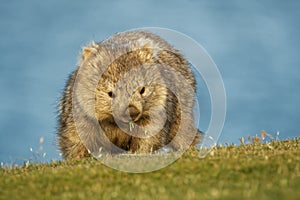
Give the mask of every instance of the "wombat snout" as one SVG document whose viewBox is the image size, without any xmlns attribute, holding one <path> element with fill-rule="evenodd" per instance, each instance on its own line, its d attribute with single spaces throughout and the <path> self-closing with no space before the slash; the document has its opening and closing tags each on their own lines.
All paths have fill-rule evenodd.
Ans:
<svg viewBox="0 0 300 200">
<path fill-rule="evenodd" d="M 126 108 L 125 109 L 120 116 L 121 117 L 115 116 L 120 119 L 119 120 L 123 122 L 128 123 L 131 121 L 134 121 L 135 122 L 139 120 L 142 115 L 142 110 L 138 108 L 134 105 L 131 104 Z"/>
<path fill-rule="evenodd" d="M 134 121 L 138 121 L 141 116 L 142 113 L 141 112 L 137 107 L 133 105 L 129 105 L 128 110 L 129 110 L 129 114 L 132 120 Z"/>
</svg>

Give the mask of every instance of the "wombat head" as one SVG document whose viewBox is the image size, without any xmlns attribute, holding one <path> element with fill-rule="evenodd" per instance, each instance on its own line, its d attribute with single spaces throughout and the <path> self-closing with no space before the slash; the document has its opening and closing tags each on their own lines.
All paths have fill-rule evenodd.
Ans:
<svg viewBox="0 0 300 200">
<path fill-rule="evenodd" d="M 173 108 L 177 102 L 177 96 L 179 96 L 179 105 L 182 106 L 186 113 L 190 113 L 190 107 L 192 107 L 195 88 L 195 82 L 186 60 L 182 57 L 180 53 L 164 41 L 152 34 L 145 32 L 130 32 L 123 35 L 122 33 L 100 43 L 92 45 L 84 49 L 77 78 L 78 84 L 82 86 L 78 97 L 78 101 L 86 114 L 92 118 L 96 115 L 97 121 L 101 124 L 112 126 L 118 125 L 118 127 L 123 125 L 128 127 L 128 124 L 133 123 L 143 127 L 148 127 L 152 132 L 159 131 L 159 127 L 163 127 L 166 120 L 172 122 L 171 115 L 180 115 L 180 112 L 175 113 Z M 92 98 L 93 89 L 96 84 L 97 88 Z M 148 132 L 148 130 L 143 130 L 140 132 Z M 91 103 L 94 98 L 95 104 Z"/>
<path fill-rule="evenodd" d="M 161 117 L 165 117 L 166 107 L 168 95 L 168 91 L 160 68 L 152 59 L 151 51 L 144 49 L 141 49 L 127 53 L 123 58 L 122 56 L 114 61 L 106 70 L 102 75 L 97 86 L 95 108 L 97 117 L 100 122 L 104 122 L 115 123 L 122 127 L 129 127 L 127 124 L 134 123 L 142 127 L 149 125 L 150 123 L 158 124 L 152 121 L 155 120 L 166 121 Z"/>
</svg>

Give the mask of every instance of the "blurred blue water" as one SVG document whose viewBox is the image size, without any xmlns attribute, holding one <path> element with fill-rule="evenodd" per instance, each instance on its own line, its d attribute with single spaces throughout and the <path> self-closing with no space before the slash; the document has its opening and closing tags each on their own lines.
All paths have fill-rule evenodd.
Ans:
<svg viewBox="0 0 300 200">
<path fill-rule="evenodd" d="M 0 122 L 0 161 L 9 162 L 32 157 L 29 149 L 38 150 L 40 136 L 45 138 L 42 151 L 47 153 L 46 160 L 59 159 L 55 141 L 56 109 L 57 101 L 69 73 L 75 68 L 80 47 L 93 40 L 100 41 L 117 32 L 139 27 L 156 26 L 174 29 L 184 33 L 198 41 L 209 53 L 219 68 L 224 80 L 228 98 L 227 117 L 222 135 L 220 139 L 220 143 L 238 143 L 238 138 L 258 134 L 262 129 L 275 135 L 278 130 L 282 139 L 295 137 L 300 135 L 300 92 L 299 88 L 300 80 L 299 76 L 300 70 L 299 47 L 300 23 L 300 1 L 223 1 L 170 1 L 150 2 L 134 0 L 105 2 L 95 1 L 82 2 L 66 1 L 28 1 L 20 2 L 13 0 L 1 2 L 0 9 Z M 210 117 L 210 108 L 209 97 L 204 84 L 200 79 L 200 93 L 201 119 L 200 126 L 203 131 L 207 128 Z"/>
</svg>

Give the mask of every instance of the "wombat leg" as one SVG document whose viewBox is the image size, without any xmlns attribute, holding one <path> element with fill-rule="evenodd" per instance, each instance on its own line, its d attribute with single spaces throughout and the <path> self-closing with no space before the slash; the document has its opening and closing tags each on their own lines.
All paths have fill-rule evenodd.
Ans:
<svg viewBox="0 0 300 200">
<path fill-rule="evenodd" d="M 131 151 L 135 153 L 141 154 L 148 153 L 152 153 L 158 149 L 162 146 L 161 141 L 160 143 L 159 138 L 155 137 L 152 137 L 148 138 L 136 138 L 136 139 L 132 141 L 131 147 Z"/>
<path fill-rule="evenodd" d="M 185 130 L 184 129 L 184 134 L 178 135 L 173 138 L 171 142 L 171 146 L 175 151 L 178 150 L 186 150 L 190 148 L 195 146 L 200 143 L 201 138 L 203 134 L 201 131 L 195 128 L 190 128 Z"/>
</svg>

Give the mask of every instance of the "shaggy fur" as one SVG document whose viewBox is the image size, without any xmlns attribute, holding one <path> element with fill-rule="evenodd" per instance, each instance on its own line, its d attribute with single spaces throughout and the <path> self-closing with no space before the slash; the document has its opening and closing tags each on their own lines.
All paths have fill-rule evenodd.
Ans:
<svg viewBox="0 0 300 200">
<path fill-rule="evenodd" d="M 64 158 L 89 156 L 90 152 L 95 156 L 100 150 L 112 153 L 121 153 L 125 151 L 137 153 L 150 153 L 167 145 L 176 150 L 180 149 L 184 150 L 197 143 L 201 132 L 194 127 L 193 108 L 195 92 L 195 79 L 187 61 L 179 52 L 159 37 L 151 33 L 143 31 L 128 31 L 130 32 L 119 33 L 99 43 L 93 43 L 84 49 L 77 69 L 70 75 L 60 102 L 59 111 L 58 140 L 60 149 Z"/>
</svg>

